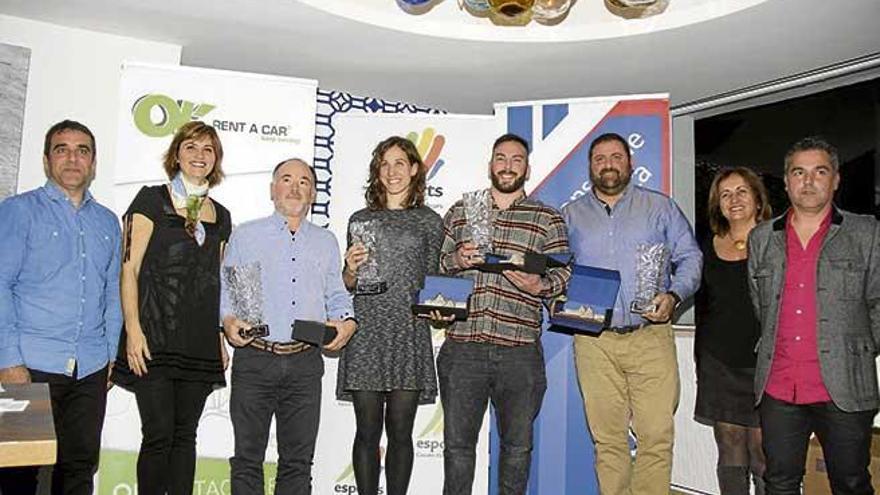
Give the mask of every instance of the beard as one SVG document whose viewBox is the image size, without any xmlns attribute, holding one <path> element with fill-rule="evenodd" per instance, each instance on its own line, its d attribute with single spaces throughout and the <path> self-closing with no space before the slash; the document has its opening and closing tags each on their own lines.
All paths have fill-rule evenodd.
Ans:
<svg viewBox="0 0 880 495">
<path fill-rule="evenodd" d="M 276 211 L 280 214 L 286 217 L 306 217 L 311 211 L 311 199 L 308 194 L 287 194 L 280 197 L 282 198 L 274 197 L 272 198 Z"/>
<path fill-rule="evenodd" d="M 497 174 L 491 174 L 491 183 L 496 190 L 502 193 L 512 193 L 523 188 L 526 181 L 526 177 L 525 174 L 521 175 L 511 182 L 509 183 L 503 183 L 501 177 Z"/>
<path fill-rule="evenodd" d="M 618 170 L 611 168 L 601 169 L 597 175 L 590 170 L 590 177 L 593 187 L 604 194 L 610 196 L 615 196 L 623 191 L 631 181 L 631 172 L 626 174 L 621 174 Z"/>
</svg>

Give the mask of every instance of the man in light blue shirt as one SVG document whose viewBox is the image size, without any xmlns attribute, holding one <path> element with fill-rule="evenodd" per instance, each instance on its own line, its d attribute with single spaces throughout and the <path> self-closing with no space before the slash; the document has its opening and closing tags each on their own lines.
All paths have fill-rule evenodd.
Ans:
<svg viewBox="0 0 880 495">
<path fill-rule="evenodd" d="M 51 126 L 45 137 L 43 162 L 47 180 L 43 187 L 8 198 L 0 204 L 0 377 L 2 383 L 45 382 L 49 384 L 57 441 L 57 460 L 52 479 L 52 494 L 92 494 L 93 476 L 97 470 L 110 366 L 116 354 L 122 322 L 119 289 L 120 251 L 120 229 L 115 214 L 95 201 L 88 188 L 95 175 L 96 153 L 94 136 L 87 127 L 77 122 L 66 120 Z M 36 489 L 36 467 L 0 471 L 0 493 L 34 493 Z"/>
<path fill-rule="evenodd" d="M 579 335 L 575 337 L 575 352 L 578 376 L 596 452 L 596 469 L 602 495 L 633 494 L 668 494 L 671 477 L 674 413 L 678 403 L 679 383 L 674 337 L 671 325 L 672 312 L 680 302 L 696 293 L 700 280 L 702 256 L 689 223 L 673 200 L 662 194 L 629 183 L 633 169 L 629 148 L 625 140 L 617 134 L 605 134 L 592 141 L 589 155 L 592 190 L 562 210 L 569 229 L 570 244 L 578 263 L 620 271 L 621 283 L 610 326 L 597 335 Z M 660 291 L 647 301 L 653 307 L 640 314 L 630 309 L 636 299 L 640 249 L 661 246 L 667 251 L 667 262 L 660 281 Z M 636 458 L 632 463 L 628 439 L 630 420 L 638 443 Z"/>
<path fill-rule="evenodd" d="M 275 207 L 274 215 L 240 225 L 233 231 L 223 263 L 223 270 L 232 267 L 260 267 L 262 294 L 260 303 L 264 323 L 269 325 L 269 335 L 264 338 L 244 338 L 241 332 L 257 322 L 244 322 L 233 307 L 231 289 L 227 276 L 221 279 L 221 313 L 226 338 L 237 348 L 233 356 L 230 410 L 235 440 L 235 454 L 230 460 L 232 494 L 264 493 L 263 464 L 272 415 L 276 420 L 276 433 L 279 458 L 275 488 L 277 494 L 311 494 L 311 468 L 318 428 L 323 368 L 321 349 L 301 342 L 291 341 L 291 325 L 298 320 L 325 322 L 337 329 L 337 337 L 324 348 L 330 351 L 342 349 L 356 329 L 351 299 L 343 284 L 341 273 L 341 258 L 337 241 L 334 234 L 306 220 L 316 196 L 315 175 L 313 169 L 300 159 L 281 162 L 272 173 L 271 194 Z"/>
</svg>

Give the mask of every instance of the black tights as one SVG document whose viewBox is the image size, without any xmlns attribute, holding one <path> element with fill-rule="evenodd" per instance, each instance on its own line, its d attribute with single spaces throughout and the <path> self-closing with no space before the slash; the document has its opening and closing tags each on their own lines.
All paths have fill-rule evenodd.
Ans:
<svg viewBox="0 0 880 495">
<path fill-rule="evenodd" d="M 395 390 L 390 392 L 354 391 L 352 395 L 356 418 L 357 429 L 353 447 L 353 466 L 359 495 L 376 495 L 378 491 L 380 468 L 380 458 L 379 445 L 383 429 L 383 420 L 388 443 L 385 459 L 386 494 L 391 495 L 405 495 L 411 475 L 414 455 L 412 437 L 413 425 L 418 403 L 419 391 L 411 390 Z"/>
<path fill-rule="evenodd" d="M 732 495 L 749 494 L 749 472 L 756 483 L 756 493 L 763 494 L 762 478 L 765 470 L 765 462 L 761 444 L 761 429 L 720 422 L 716 422 L 714 428 L 714 435 L 718 450 L 718 465 L 717 472 L 722 495 Z"/>
</svg>

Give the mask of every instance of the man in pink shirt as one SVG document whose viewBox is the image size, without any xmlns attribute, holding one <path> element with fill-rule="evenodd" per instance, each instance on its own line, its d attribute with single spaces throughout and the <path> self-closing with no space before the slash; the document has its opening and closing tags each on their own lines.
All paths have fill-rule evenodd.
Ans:
<svg viewBox="0 0 880 495">
<path fill-rule="evenodd" d="M 757 357 L 755 390 L 760 412 L 767 466 L 765 477 L 767 495 L 799 494 L 810 435 L 816 433 L 825 455 L 829 479 L 834 494 L 873 494 L 869 473 L 871 425 L 879 404 L 875 359 L 880 338 L 880 230 L 874 217 L 853 214 L 835 208 L 832 200 L 840 182 L 837 149 L 819 138 L 806 138 L 794 144 L 785 157 L 785 185 L 792 207 L 783 215 L 754 228 L 749 238 L 749 279 L 752 300 L 762 328 Z"/>
</svg>

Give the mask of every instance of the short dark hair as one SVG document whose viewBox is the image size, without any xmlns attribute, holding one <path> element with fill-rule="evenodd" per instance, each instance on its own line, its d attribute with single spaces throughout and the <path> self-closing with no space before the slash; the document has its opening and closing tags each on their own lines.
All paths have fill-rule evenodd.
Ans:
<svg viewBox="0 0 880 495">
<path fill-rule="evenodd" d="M 285 159 L 280 162 L 273 168 L 272 175 L 272 180 L 274 183 L 275 176 L 278 170 L 285 164 L 292 161 L 297 161 L 304 164 L 308 169 L 312 177 L 313 183 L 313 187 L 317 187 L 317 180 L 316 171 L 313 166 L 309 164 L 304 160 L 300 158 L 294 157 Z"/>
<path fill-rule="evenodd" d="M 49 157 L 51 142 L 52 137 L 59 133 L 66 131 L 78 131 L 84 133 L 90 138 L 91 142 L 93 162 L 97 154 L 95 138 L 92 132 L 88 127 L 81 123 L 73 120 L 66 119 L 57 123 L 50 127 L 45 136 L 44 145 L 44 157 L 48 159 Z"/>
<path fill-rule="evenodd" d="M 424 201 L 426 186 L 426 169 L 422 159 L 414 143 L 408 139 L 398 136 L 392 136 L 380 142 L 374 149 L 369 167 L 369 175 L 367 187 L 365 193 L 365 198 L 368 208 L 372 210 L 383 209 L 387 207 L 385 189 L 379 178 L 382 161 L 386 152 L 393 147 L 399 148 L 406 156 L 411 166 L 415 165 L 417 169 L 416 175 L 412 178 L 409 189 L 403 203 L 404 208 L 420 207 L 424 205 Z"/>
<path fill-rule="evenodd" d="M 492 155 L 494 158 L 495 151 L 499 145 L 508 142 L 515 142 L 521 145 L 526 151 L 526 163 L 528 163 L 528 155 L 530 152 L 530 148 L 528 143 L 525 139 L 518 135 L 511 133 L 506 133 L 496 139 L 493 145 L 492 150 Z"/>
<path fill-rule="evenodd" d="M 629 160 L 631 157 L 631 152 L 627 141 L 619 134 L 611 132 L 602 134 L 593 140 L 590 145 L 588 155 L 588 161 L 591 159 L 594 148 L 598 145 L 607 142 L 617 142 L 622 145 Z"/>
<path fill-rule="evenodd" d="M 723 236 L 729 232 L 730 228 L 729 221 L 722 215 L 720 204 L 721 197 L 720 190 L 720 183 L 732 175 L 740 175 L 751 190 L 755 203 L 756 211 L 755 216 L 756 223 L 768 220 L 773 213 L 769 202 L 767 190 L 759 176 L 748 167 L 739 166 L 737 167 L 725 167 L 717 172 L 710 187 L 708 201 L 708 218 L 711 231 L 716 235 Z"/>
<path fill-rule="evenodd" d="M 795 154 L 800 152 L 817 150 L 826 152 L 829 156 L 832 167 L 835 172 L 839 172 L 839 157 L 837 148 L 820 136 L 808 136 L 797 141 L 787 150 L 784 160 L 784 172 L 787 173 L 791 164 L 791 160 Z"/>
</svg>

